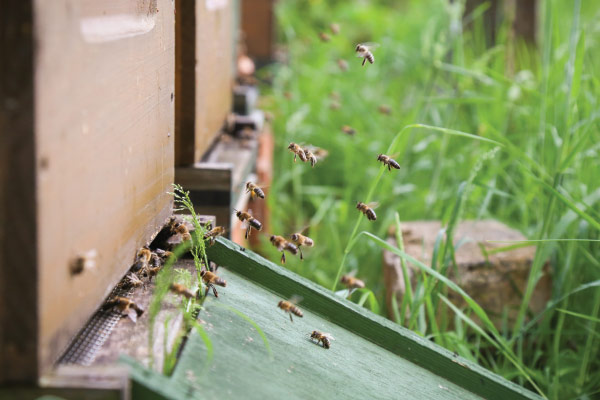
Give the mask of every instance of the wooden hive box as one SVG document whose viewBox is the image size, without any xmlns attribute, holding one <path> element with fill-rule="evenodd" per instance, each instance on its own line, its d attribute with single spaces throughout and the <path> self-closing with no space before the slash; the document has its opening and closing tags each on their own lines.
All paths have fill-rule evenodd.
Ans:
<svg viewBox="0 0 600 400">
<path fill-rule="evenodd" d="M 299 398 L 460 399 L 539 399 L 537 395 L 486 370 L 381 317 L 374 314 L 289 271 L 226 239 L 219 238 L 216 244 L 208 249 L 208 258 L 222 266 L 218 271 L 219 276 L 227 280 L 227 287 L 219 289 L 219 299 L 210 295 L 198 317 L 206 335 L 204 339 L 194 331 L 189 338 L 172 375 L 168 377 L 151 372 L 132 361 L 132 397 L 138 398 Z M 304 313 L 303 318 L 294 317 L 293 323 L 277 306 L 278 300 L 287 299 L 293 295 L 303 296 L 300 307 Z M 310 341 L 309 334 L 315 329 L 332 334 L 336 340 L 326 349 Z"/>
<path fill-rule="evenodd" d="M 137 249 L 151 240 L 172 212 L 172 198 L 168 195 L 174 175 L 174 6 L 172 0 L 77 0 L 43 1 L 24 0 L 8 2 L 0 14 L 0 52 L 7 63 L 2 62 L 0 105 L 0 307 L 0 382 L 36 382 L 41 375 L 48 371 L 73 336 L 132 264 Z M 88 254 L 88 267 L 76 274 L 71 268 L 81 254 Z"/>
</svg>

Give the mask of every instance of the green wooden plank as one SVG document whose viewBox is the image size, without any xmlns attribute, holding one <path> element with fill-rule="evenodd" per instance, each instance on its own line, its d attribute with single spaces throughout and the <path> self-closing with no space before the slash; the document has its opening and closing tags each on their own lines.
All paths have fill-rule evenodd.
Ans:
<svg viewBox="0 0 600 400">
<path fill-rule="evenodd" d="M 287 270 L 265 259 L 249 250 L 243 250 L 237 245 L 220 237 L 216 244 L 208 248 L 208 257 L 214 262 L 275 293 L 281 298 L 288 298 L 294 295 L 303 296 L 302 309 L 312 311 L 315 315 L 331 322 L 331 331 L 340 332 L 335 325 L 348 330 L 348 334 L 355 334 L 401 357 L 405 360 L 430 371 L 434 374 L 487 399 L 540 399 L 537 395 L 465 359 L 454 357 L 452 353 L 413 333 L 388 320 L 335 295 L 322 287 Z M 229 292 L 234 293 L 236 285 L 243 285 L 241 279 L 234 279 L 228 288 L 223 289 L 224 297 L 218 300 L 225 302 Z M 370 372 L 364 379 L 380 373 L 378 362 L 368 366 Z M 275 311 L 271 309 L 258 310 L 251 316 L 258 318 L 263 313 L 270 315 Z M 244 300 L 239 303 L 230 305 L 239 309 L 245 305 Z M 250 301 L 251 293 L 246 293 L 246 300 Z M 266 382 L 263 390 L 268 390 Z M 351 369 L 356 367 L 350 366 L 343 366 Z M 398 375 L 406 373 L 404 369 Z M 261 366 L 257 365 L 256 369 L 260 370 Z"/>
<path fill-rule="evenodd" d="M 183 352 L 172 378 L 174 386 L 181 387 L 192 385 L 197 388 L 190 393 L 190 397 L 210 399 L 317 399 L 369 399 L 480 399 L 482 398 L 428 370 L 392 353 L 309 310 L 304 310 L 304 318 L 295 318 L 293 323 L 277 306 L 280 296 L 233 272 L 221 269 L 218 274 L 228 281 L 227 288 L 219 288 L 220 298 L 208 297 L 200 317 L 214 348 L 214 357 L 206 373 L 202 374 L 205 365 L 206 347 L 198 335 L 192 334 Z M 329 350 L 310 342 L 309 333 L 315 329 L 332 334 L 335 339 Z M 269 344 L 269 352 L 255 328 L 246 318 L 240 317 L 239 312 L 251 319 L 264 332 Z"/>
</svg>

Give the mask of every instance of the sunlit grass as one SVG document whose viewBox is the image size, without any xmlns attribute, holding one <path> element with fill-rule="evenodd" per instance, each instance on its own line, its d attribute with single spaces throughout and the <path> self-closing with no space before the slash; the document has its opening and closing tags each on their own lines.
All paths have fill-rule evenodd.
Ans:
<svg viewBox="0 0 600 400">
<path fill-rule="evenodd" d="M 289 234 L 309 224 L 308 235 L 315 240 L 315 247 L 306 250 L 304 262 L 291 257 L 285 266 L 335 291 L 341 274 L 353 272 L 367 283 L 384 315 L 390 315 L 402 325 L 554 400 L 596 394 L 600 386 L 599 335 L 595 332 L 600 310 L 600 234 L 600 80 L 597 71 L 600 64 L 600 5 L 595 2 L 540 1 L 539 46 L 507 42 L 507 25 L 501 27 L 494 47 L 485 47 L 481 15 L 486 3 L 466 18 L 473 21 L 470 31 L 463 26 L 459 1 L 350 2 L 313 0 L 308 2 L 280 1 L 277 10 L 280 40 L 288 60 L 261 72 L 274 78 L 263 105 L 274 113 L 276 138 L 275 173 L 269 200 L 273 234 Z M 510 325 L 496 326 L 482 316 L 478 304 L 467 301 L 465 310 L 453 310 L 445 292 L 455 289 L 443 278 L 454 260 L 452 235 L 456 225 L 463 219 L 495 218 L 523 232 L 538 247 L 517 319 Z M 441 219 L 444 230 L 438 233 L 431 265 L 417 275 L 417 282 L 389 314 L 385 304 L 381 252 L 389 227 L 408 220 Z M 528 317 L 528 302 L 549 260 L 554 281 L 551 301 L 541 314 Z M 285 149 L 290 141 L 327 148 L 329 156 L 314 167 L 292 161 L 293 155 Z M 362 67 L 353 52 L 356 42 L 380 42 L 375 64 Z M 355 207 L 356 201 L 378 201 L 377 222 L 366 221 Z M 393 154 L 403 168 L 390 173 L 375 160 L 379 153 Z M 318 31 L 327 30 L 330 22 L 340 23 L 341 33 L 325 44 L 319 40 Z M 455 311 L 454 324 L 438 324 L 434 316 Z M 352 300 L 370 307 L 369 293 L 352 295 Z M 335 62 L 339 57 L 349 61 L 349 70 L 343 73 Z M 350 125 L 358 132 L 352 137 L 341 132 L 342 125 Z M 332 92 L 339 96 L 340 109 L 330 109 Z M 386 116 L 377 112 L 380 104 L 390 105 L 392 113 Z M 508 242 L 501 251 L 507 251 L 524 244 Z M 274 249 L 264 246 L 272 260 L 279 259 Z M 479 328 L 470 323 L 474 314 L 483 323 Z M 402 237 L 396 237 L 396 249 L 402 254 Z"/>
</svg>

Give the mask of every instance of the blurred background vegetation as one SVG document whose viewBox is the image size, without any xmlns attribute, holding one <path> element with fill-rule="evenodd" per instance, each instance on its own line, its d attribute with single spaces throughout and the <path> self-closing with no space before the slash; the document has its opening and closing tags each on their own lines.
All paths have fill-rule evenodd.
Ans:
<svg viewBox="0 0 600 400">
<path fill-rule="evenodd" d="M 552 399 L 600 398 L 599 316 L 600 306 L 600 130 L 600 74 L 600 3 L 594 1 L 539 0 L 537 45 L 527 44 L 512 35 L 510 18 L 504 18 L 493 43 L 486 43 L 482 16 L 489 2 L 463 16 L 463 2 L 446 0 L 364 1 L 279 1 L 277 8 L 280 62 L 258 72 L 273 84 L 265 87 L 264 107 L 273 113 L 276 138 L 275 173 L 268 200 L 272 211 L 272 234 L 288 235 L 307 226 L 306 234 L 315 240 L 315 248 L 305 250 L 305 261 L 291 256 L 285 267 L 332 289 L 340 272 L 355 272 L 371 289 L 356 292 L 351 299 L 385 315 L 381 243 L 357 232 L 365 230 L 384 240 L 397 212 L 400 220 L 441 219 L 449 237 L 458 220 L 493 218 L 519 230 L 528 238 L 540 240 L 518 322 L 501 326 L 471 324 L 470 316 L 479 312 L 474 304 L 451 326 L 438 326 L 431 316 L 450 307 L 441 296 L 449 287 L 442 281 L 441 290 L 432 290 L 431 274 L 423 274 L 404 306 L 419 318 L 395 317 L 400 324 L 516 382 Z M 543 314 L 526 318 L 527 302 L 547 260 L 551 262 L 553 289 L 551 301 Z M 296 162 L 286 146 L 291 142 L 314 145 L 330 151 L 328 157 L 314 166 Z M 374 65 L 361 66 L 353 51 L 356 43 L 379 42 Z M 371 188 L 378 204 L 376 222 L 367 221 L 355 208 L 356 201 L 365 201 Z M 443 272 L 452 261 L 452 247 L 441 243 L 431 268 Z M 391 150 L 403 168 L 386 174 L 376 156 Z M 267 256 L 276 262 L 280 256 L 262 235 Z M 457 135 L 457 130 L 495 141 L 499 144 Z M 382 103 L 392 108 L 389 116 L 377 111 Z M 351 137 L 340 130 L 346 124 L 357 132 Z M 330 23 L 340 24 L 340 34 L 330 32 Z M 444 129 L 406 127 L 420 123 Z M 346 72 L 337 65 L 340 58 L 349 64 Z M 326 32 L 332 40 L 323 42 L 318 32 Z M 358 237 L 355 246 L 347 248 L 350 239 Z"/>
</svg>

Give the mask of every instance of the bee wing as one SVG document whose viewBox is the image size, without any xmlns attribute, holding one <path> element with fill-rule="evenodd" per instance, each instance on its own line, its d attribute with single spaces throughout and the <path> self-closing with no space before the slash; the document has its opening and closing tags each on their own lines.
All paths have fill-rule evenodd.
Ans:
<svg viewBox="0 0 600 400">
<path fill-rule="evenodd" d="M 377 202 L 368 202 L 370 203 L 366 204 L 368 207 L 373 209 L 378 207 L 379 205 L 379 203 Z"/>
<path fill-rule="evenodd" d="M 300 303 L 303 299 L 303 297 L 298 295 L 292 295 L 292 296 L 288 301 L 291 303 L 296 305 Z"/>
<path fill-rule="evenodd" d="M 126 313 L 127 317 L 129 317 L 132 321 L 134 323 L 138 322 L 137 321 L 137 315 L 136 311 L 132 308 L 128 308 L 127 312 Z"/>
<path fill-rule="evenodd" d="M 366 43 L 361 43 L 361 45 L 367 47 L 368 50 L 371 51 L 375 50 L 376 48 L 380 47 L 380 45 L 379 43 L 371 42 L 364 42 Z"/>
<path fill-rule="evenodd" d="M 327 337 L 330 340 L 335 340 L 335 339 L 331 334 L 327 333 L 323 333 L 323 336 Z"/>
</svg>

